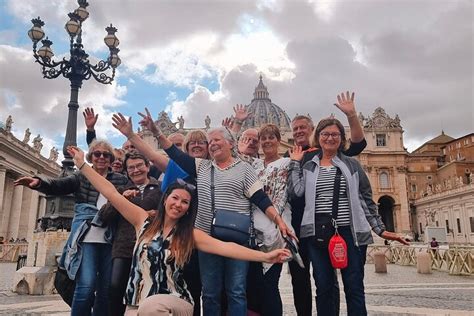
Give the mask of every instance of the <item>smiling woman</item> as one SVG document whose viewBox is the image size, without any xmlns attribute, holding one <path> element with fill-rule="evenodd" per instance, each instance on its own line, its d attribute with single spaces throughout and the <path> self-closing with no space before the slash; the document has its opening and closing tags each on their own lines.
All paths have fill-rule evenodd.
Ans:
<svg viewBox="0 0 474 316">
<path fill-rule="evenodd" d="M 119 194 L 113 186 L 84 163 L 84 154 L 76 147 L 69 147 L 68 152 L 73 158 L 75 164 L 81 168 L 83 173 L 87 178 L 135 228 L 138 238 L 134 251 L 131 270 L 125 300 L 129 306 L 126 315 L 192 315 L 193 309 L 193 301 L 183 279 L 183 267 L 190 257 L 194 246 L 207 253 L 242 260 L 274 262 L 282 262 L 290 253 L 286 250 L 282 249 L 266 254 L 240 246 L 234 243 L 226 243 L 213 238 L 199 230 L 192 228 L 196 210 L 195 191 L 193 187 L 183 182 L 176 182 L 169 186 L 159 207 L 156 217 L 150 218 L 145 210 L 127 200 L 123 195 Z"/>
<path fill-rule="evenodd" d="M 225 209 L 244 214 L 250 215 L 251 204 L 255 204 L 276 224 L 283 235 L 293 235 L 275 209 L 257 179 L 256 173 L 251 166 L 232 154 L 235 143 L 232 136 L 226 128 L 212 129 L 208 134 L 209 152 L 212 160 L 197 158 L 192 157 L 181 151 L 168 140 L 154 123 L 147 109 L 145 114 L 140 114 L 143 118 L 141 125 L 149 129 L 157 139 L 164 150 L 190 177 L 196 179 L 199 209 L 196 217 L 195 226 L 196 230 L 207 236 L 211 231 L 211 224 L 215 209 Z M 200 251 L 199 255 L 200 269 L 203 287 L 203 311 L 205 315 L 215 315 L 220 313 L 220 297 L 224 287 L 227 295 L 230 315 L 244 315 L 247 307 L 245 296 L 246 282 L 246 274 L 249 262 L 232 259 Z M 113 117 L 115 127 L 121 131 L 139 150 L 154 159 L 160 154 L 151 149 L 139 136 L 134 133 L 130 123 L 123 115 L 118 114 Z M 215 198 L 215 206 L 211 202 L 211 195 L 212 169 L 215 174 L 214 194 Z"/>
<path fill-rule="evenodd" d="M 108 304 L 109 308 L 109 315 L 123 315 L 126 307 L 123 301 L 130 269 L 132 262 L 133 250 L 136 239 L 136 233 L 133 226 L 121 216 L 119 212 L 108 202 L 105 207 L 100 211 L 100 217 L 107 223 L 115 225 L 116 229 L 112 246 L 112 275 L 110 287 L 110 295 Z M 131 202 L 149 212 L 150 216 L 154 216 L 162 196 L 160 188 L 160 184 L 156 179 L 148 177 L 149 168 L 150 164 L 147 158 L 141 154 L 136 152 L 132 152 L 125 155 L 124 166 L 128 176 L 131 181 L 126 186 L 119 188 L 119 192 Z"/>
</svg>

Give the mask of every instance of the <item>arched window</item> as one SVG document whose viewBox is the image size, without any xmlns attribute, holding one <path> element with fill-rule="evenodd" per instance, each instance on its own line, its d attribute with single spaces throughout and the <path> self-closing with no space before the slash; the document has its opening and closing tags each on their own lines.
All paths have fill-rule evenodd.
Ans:
<svg viewBox="0 0 474 316">
<path fill-rule="evenodd" d="M 388 173 L 384 171 L 380 173 L 379 178 L 380 188 L 390 188 L 389 177 Z"/>
</svg>

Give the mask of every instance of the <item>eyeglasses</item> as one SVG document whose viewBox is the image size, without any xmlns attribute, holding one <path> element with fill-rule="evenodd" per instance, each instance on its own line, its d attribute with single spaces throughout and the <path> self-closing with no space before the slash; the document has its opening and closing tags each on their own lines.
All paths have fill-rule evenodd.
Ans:
<svg viewBox="0 0 474 316">
<path fill-rule="evenodd" d="M 196 190 L 196 186 L 193 185 L 186 182 L 182 179 L 181 178 L 177 178 L 176 182 L 180 185 L 185 187 L 186 188 L 191 191 L 195 191 Z"/>
<path fill-rule="evenodd" d="M 207 141 L 192 141 L 188 142 L 188 145 L 198 145 L 202 146 L 203 145 L 207 145 Z"/>
<path fill-rule="evenodd" d="M 101 156 L 106 159 L 110 159 L 112 156 L 113 155 L 109 152 L 105 152 L 96 151 L 92 152 L 92 155 L 96 158 L 100 158 Z"/>
<path fill-rule="evenodd" d="M 137 165 L 127 166 L 127 172 L 132 172 L 136 169 L 138 170 L 142 169 L 145 165 L 145 163 L 138 163 Z"/>
<path fill-rule="evenodd" d="M 321 132 L 320 135 L 322 139 L 329 139 L 327 138 L 332 137 L 334 139 L 338 139 L 342 136 L 341 135 L 340 133 L 335 133 Z"/>
</svg>

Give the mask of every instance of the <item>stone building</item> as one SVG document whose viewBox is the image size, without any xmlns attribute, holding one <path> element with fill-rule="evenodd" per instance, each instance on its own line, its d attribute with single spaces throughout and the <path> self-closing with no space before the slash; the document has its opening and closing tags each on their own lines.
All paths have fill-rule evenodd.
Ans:
<svg viewBox="0 0 474 316">
<path fill-rule="evenodd" d="M 377 107 L 371 116 L 365 117 L 361 114 L 358 116 L 362 124 L 367 142 L 367 147 L 359 156 L 359 160 L 366 171 L 370 180 L 373 192 L 373 198 L 379 207 L 379 212 L 387 228 L 392 231 L 407 233 L 411 231 L 408 203 L 406 175 L 407 175 L 406 161 L 408 153 L 404 146 L 403 139 L 403 131 L 398 114 L 393 119 L 387 114 L 383 108 Z"/>
<path fill-rule="evenodd" d="M 474 132 L 456 139 L 442 133 L 438 136 L 425 143 L 409 155 L 407 163 L 409 172 L 408 177 L 410 207 L 413 218 L 415 230 L 422 236 L 427 227 L 442 227 L 446 228 L 447 241 L 457 243 L 474 243 Z"/>
<path fill-rule="evenodd" d="M 22 141 L 13 135 L 10 127 L 0 123 L 0 235 L 6 240 L 15 239 L 25 239 L 31 242 L 33 233 L 37 225 L 37 220 L 43 216 L 45 211 L 46 201 L 44 195 L 38 192 L 22 186 L 14 186 L 13 182 L 18 178 L 25 175 L 29 175 L 42 174 L 46 176 L 56 177 L 60 171 L 60 166 L 52 159 L 48 159 L 42 156 L 38 150 L 41 141 L 37 140 L 36 147 L 29 143 L 29 130 L 26 131 Z"/>
</svg>

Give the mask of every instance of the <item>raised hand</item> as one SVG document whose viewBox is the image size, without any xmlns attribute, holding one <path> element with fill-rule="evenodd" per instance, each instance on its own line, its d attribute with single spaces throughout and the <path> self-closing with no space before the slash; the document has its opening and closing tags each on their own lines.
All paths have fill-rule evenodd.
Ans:
<svg viewBox="0 0 474 316">
<path fill-rule="evenodd" d="M 127 120 L 121 113 L 118 113 L 113 115 L 112 120 L 113 121 L 112 126 L 118 130 L 125 136 L 129 139 L 133 134 L 133 127 L 132 122 L 130 116 Z"/>
<path fill-rule="evenodd" d="M 223 119 L 221 124 L 223 127 L 227 127 L 228 129 L 232 129 L 234 123 L 233 122 L 233 117 L 227 117 Z"/>
<path fill-rule="evenodd" d="M 346 93 L 342 93 L 339 95 L 337 95 L 337 98 L 338 102 L 334 104 L 334 105 L 342 111 L 346 116 L 351 117 L 357 115 L 355 108 L 354 99 L 355 95 L 353 91 L 351 95 L 348 90 Z"/>
<path fill-rule="evenodd" d="M 287 249 L 277 249 L 270 252 L 266 253 L 265 254 L 265 262 L 270 263 L 280 263 L 287 262 L 290 257 L 291 259 L 291 252 Z"/>
<path fill-rule="evenodd" d="M 80 168 L 84 165 L 85 162 L 84 157 L 84 152 L 79 148 L 75 146 L 68 146 L 67 148 L 67 152 L 70 154 L 73 159 L 74 162 L 77 167 Z"/>
<path fill-rule="evenodd" d="M 99 115 L 94 113 L 94 109 L 91 107 L 87 107 L 83 112 L 84 119 L 87 130 L 92 131 L 95 129 L 95 125 L 97 121 Z"/>
<path fill-rule="evenodd" d="M 392 240 L 397 241 L 405 245 L 409 245 L 409 243 L 407 241 L 397 234 L 393 232 L 385 231 L 384 231 L 381 236 L 383 238 L 388 240 Z"/>
<path fill-rule="evenodd" d="M 235 120 L 236 120 L 242 123 L 250 116 L 250 114 L 245 106 L 246 105 L 238 104 L 233 108 L 235 114 L 234 116 Z"/>
<path fill-rule="evenodd" d="M 38 186 L 40 184 L 40 180 L 38 178 L 28 177 L 22 177 L 14 181 L 14 185 L 16 186 L 20 185 L 22 186 L 26 186 L 30 188 L 34 188 Z"/>
<path fill-rule="evenodd" d="M 138 113 L 142 118 L 142 119 L 139 123 L 142 127 L 146 128 L 151 131 L 154 136 L 157 137 L 161 135 L 162 133 L 158 126 L 156 126 L 150 113 L 148 109 L 146 108 L 145 107 L 146 114 L 139 112 Z"/>
<path fill-rule="evenodd" d="M 301 146 L 295 146 L 289 151 L 289 155 L 292 160 L 301 161 L 304 155 L 304 151 L 303 151 Z"/>
</svg>

